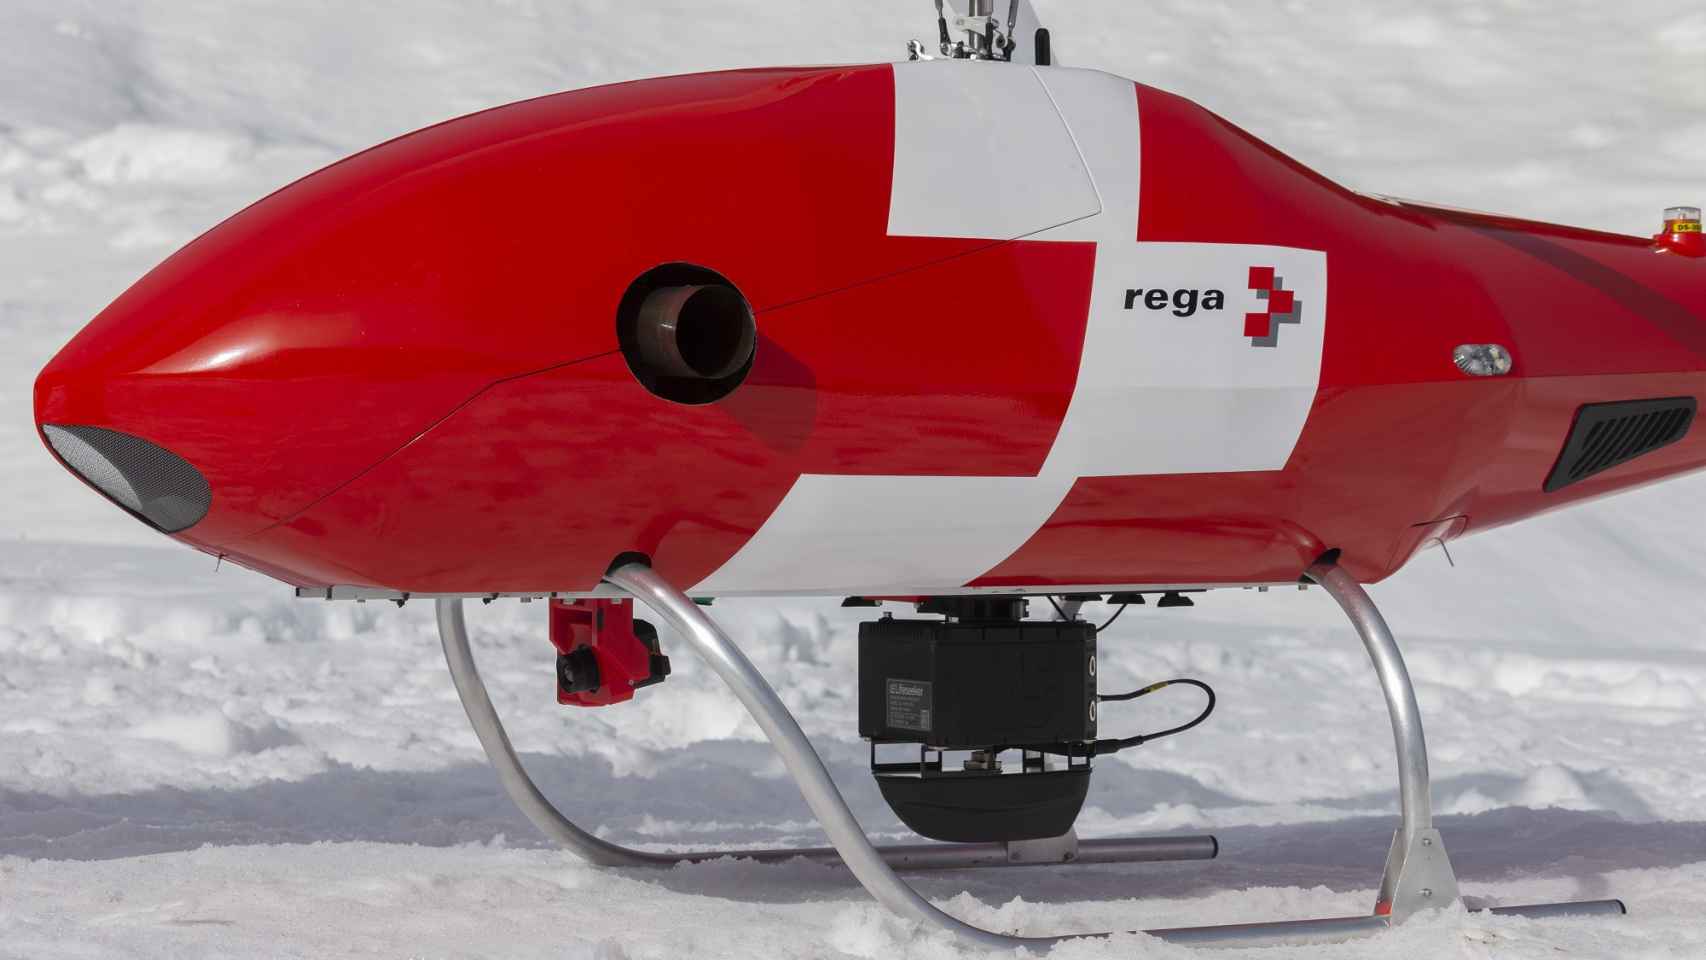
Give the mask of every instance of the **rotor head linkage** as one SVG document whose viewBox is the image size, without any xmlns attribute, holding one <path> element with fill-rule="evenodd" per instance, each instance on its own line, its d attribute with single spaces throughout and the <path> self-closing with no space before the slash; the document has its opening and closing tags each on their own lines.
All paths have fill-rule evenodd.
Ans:
<svg viewBox="0 0 1706 960">
<path fill-rule="evenodd" d="M 938 32 L 938 49 L 942 58 L 1011 61 L 1018 43 L 1015 36 L 1020 0 L 1008 0 L 1007 15 L 1004 26 L 995 11 L 995 0 L 964 0 L 967 12 L 962 15 L 949 10 L 942 0 L 935 0 Z M 921 41 L 913 40 L 908 43 L 909 58 L 915 60 L 936 58 L 924 52 L 925 46 Z M 952 29 L 957 29 L 966 35 L 962 40 L 952 40 Z"/>
</svg>

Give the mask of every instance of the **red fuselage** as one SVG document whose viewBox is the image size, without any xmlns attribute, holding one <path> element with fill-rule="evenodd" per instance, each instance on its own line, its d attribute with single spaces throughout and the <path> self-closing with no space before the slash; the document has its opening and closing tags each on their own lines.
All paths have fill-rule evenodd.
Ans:
<svg viewBox="0 0 1706 960">
<path fill-rule="evenodd" d="M 212 492 L 206 515 L 174 537 L 299 586 L 355 585 L 421 592 L 588 591 L 622 553 L 644 553 L 670 581 L 708 593 L 858 593 L 1286 582 L 1331 548 L 1361 581 L 1387 577 L 1421 546 L 1706 465 L 1702 431 L 1549 494 L 1542 489 L 1583 404 L 1706 395 L 1706 261 L 1636 238 L 1410 205 L 1348 192 L 1189 101 L 1101 74 L 1013 65 L 942 63 L 730 72 L 642 81 L 545 97 L 447 122 L 358 154 L 257 202 L 170 257 L 93 320 L 38 377 L 37 423 L 97 427 L 149 440 L 195 466 Z M 617 345 L 617 304 L 635 277 L 668 262 L 703 265 L 736 285 L 757 318 L 757 349 L 742 385 L 714 403 L 674 404 L 638 384 Z M 1514 360 L 1506 376 L 1467 376 L 1452 361 L 1460 344 L 1501 344 Z M 999 76 L 995 113 L 979 93 Z"/>
</svg>

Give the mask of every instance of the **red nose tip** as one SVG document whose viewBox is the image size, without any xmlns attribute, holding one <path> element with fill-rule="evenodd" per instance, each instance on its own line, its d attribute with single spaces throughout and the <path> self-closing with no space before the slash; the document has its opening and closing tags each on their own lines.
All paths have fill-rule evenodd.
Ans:
<svg viewBox="0 0 1706 960">
<path fill-rule="evenodd" d="M 93 320 L 44 368 L 36 384 L 36 420 L 49 444 L 68 465 L 129 511 L 210 550 L 223 548 L 291 518 L 403 447 L 485 388 L 501 380 L 616 349 L 614 323 L 581 321 L 581 317 L 613 318 L 618 296 L 637 270 L 584 257 L 565 270 L 562 224 L 574 221 L 568 210 L 541 213 L 541 197 L 575 198 L 560 189 L 579 152 L 568 100 L 548 100 L 464 118 L 382 145 L 309 176 L 235 215 L 163 262 Z M 115 453 L 119 448 L 194 472 L 211 492 L 203 509 L 160 508 L 139 468 Z M 604 302 L 586 303 L 588 286 L 606 291 Z M 183 500 L 176 481 L 160 488 Z"/>
</svg>

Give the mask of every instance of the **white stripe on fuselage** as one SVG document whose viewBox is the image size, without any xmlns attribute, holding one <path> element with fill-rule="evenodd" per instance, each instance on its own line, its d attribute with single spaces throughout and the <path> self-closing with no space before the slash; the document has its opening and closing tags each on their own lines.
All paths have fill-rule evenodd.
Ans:
<svg viewBox="0 0 1706 960">
<path fill-rule="evenodd" d="M 1140 243 L 1136 240 L 1141 150 L 1135 84 L 1098 72 L 935 60 L 895 65 L 896 153 L 890 216 L 891 234 L 1096 242 L 1097 248 L 1091 303 L 1078 378 L 1067 413 L 1044 465 L 1035 477 L 803 475 L 756 534 L 714 574 L 693 588 L 696 593 L 914 594 L 960 587 L 1002 562 L 1042 527 L 1080 477 L 1277 470 L 1285 465 L 1302 430 L 1318 386 L 1325 320 L 1326 262 L 1321 251 L 1237 244 Z M 1301 304 L 1301 322 L 1284 325 L 1274 347 L 1255 347 L 1243 333 L 1245 312 L 1266 309 L 1246 283 L 1251 266 L 1272 266 Z M 1218 311 L 1176 307 L 1171 292 L 1221 290 L 1226 301 Z M 1127 290 L 1169 290 L 1167 307 L 1153 311 L 1141 297 L 1127 310 Z"/>
</svg>

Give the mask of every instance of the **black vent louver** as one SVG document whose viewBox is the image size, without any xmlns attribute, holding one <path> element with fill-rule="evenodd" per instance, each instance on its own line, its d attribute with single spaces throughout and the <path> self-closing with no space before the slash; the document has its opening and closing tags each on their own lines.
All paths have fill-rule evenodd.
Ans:
<svg viewBox="0 0 1706 960">
<path fill-rule="evenodd" d="M 1691 397 L 1670 398 L 1590 404 L 1580 408 L 1557 462 L 1545 482 L 1543 490 L 1552 492 L 1682 439 L 1689 429 L 1696 414 L 1697 400 Z"/>
</svg>

